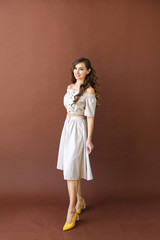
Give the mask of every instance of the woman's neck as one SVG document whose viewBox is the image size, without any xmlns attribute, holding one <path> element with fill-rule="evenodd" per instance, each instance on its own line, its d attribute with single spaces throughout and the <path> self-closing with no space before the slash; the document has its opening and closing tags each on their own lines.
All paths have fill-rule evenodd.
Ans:
<svg viewBox="0 0 160 240">
<path fill-rule="evenodd" d="M 80 84 L 81 86 L 84 82 L 84 80 L 77 80 L 75 84 L 75 86 L 80 87 Z"/>
</svg>

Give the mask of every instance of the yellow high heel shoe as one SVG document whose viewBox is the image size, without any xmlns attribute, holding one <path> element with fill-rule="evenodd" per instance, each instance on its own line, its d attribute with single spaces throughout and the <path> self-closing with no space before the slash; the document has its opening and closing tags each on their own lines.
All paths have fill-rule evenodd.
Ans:
<svg viewBox="0 0 160 240">
<path fill-rule="evenodd" d="M 77 213 L 80 214 L 82 210 L 82 209 L 86 209 L 86 202 L 83 200 L 85 199 L 83 199 L 80 209 L 77 210 Z"/>
<path fill-rule="evenodd" d="M 73 221 L 69 224 L 64 223 L 66 224 L 63 226 L 63 231 L 71 229 L 75 226 L 75 222 L 79 220 L 79 216 L 76 211 L 73 219 Z"/>
</svg>

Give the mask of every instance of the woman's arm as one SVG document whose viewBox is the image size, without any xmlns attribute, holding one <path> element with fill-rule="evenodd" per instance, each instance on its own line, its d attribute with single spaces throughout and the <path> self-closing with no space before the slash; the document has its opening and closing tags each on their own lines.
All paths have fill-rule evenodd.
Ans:
<svg viewBox="0 0 160 240">
<path fill-rule="evenodd" d="M 92 137 L 94 126 L 94 117 L 87 117 L 87 123 L 88 135 L 86 143 L 86 146 L 88 154 L 90 154 L 92 151 L 94 147 L 93 143 L 92 142 Z"/>
<path fill-rule="evenodd" d="M 93 143 L 92 142 L 92 136 L 94 125 L 94 117 L 95 113 L 96 101 L 95 95 L 92 94 L 95 94 L 95 90 L 91 87 L 90 87 L 88 88 L 87 88 L 85 92 L 89 93 L 89 94 L 86 99 L 86 108 L 84 114 L 86 117 L 87 115 L 87 123 L 88 131 L 88 135 L 86 143 L 87 151 L 90 154 L 91 153 L 94 147 Z"/>
</svg>

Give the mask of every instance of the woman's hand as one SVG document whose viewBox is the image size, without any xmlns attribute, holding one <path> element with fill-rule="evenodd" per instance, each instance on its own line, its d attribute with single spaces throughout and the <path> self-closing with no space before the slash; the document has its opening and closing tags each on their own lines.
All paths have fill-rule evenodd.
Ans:
<svg viewBox="0 0 160 240">
<path fill-rule="evenodd" d="M 86 146 L 88 154 L 90 154 L 92 151 L 94 147 L 94 146 L 91 140 L 89 139 L 87 139 L 86 144 Z"/>
</svg>

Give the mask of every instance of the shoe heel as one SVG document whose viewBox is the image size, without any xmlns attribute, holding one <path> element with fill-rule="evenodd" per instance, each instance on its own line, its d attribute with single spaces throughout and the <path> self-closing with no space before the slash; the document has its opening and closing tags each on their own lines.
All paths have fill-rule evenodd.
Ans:
<svg viewBox="0 0 160 240">
<path fill-rule="evenodd" d="M 77 214 L 76 219 L 76 221 L 79 221 L 79 214 Z"/>
<path fill-rule="evenodd" d="M 85 201 L 82 207 L 82 209 L 86 209 L 86 203 Z"/>
</svg>

